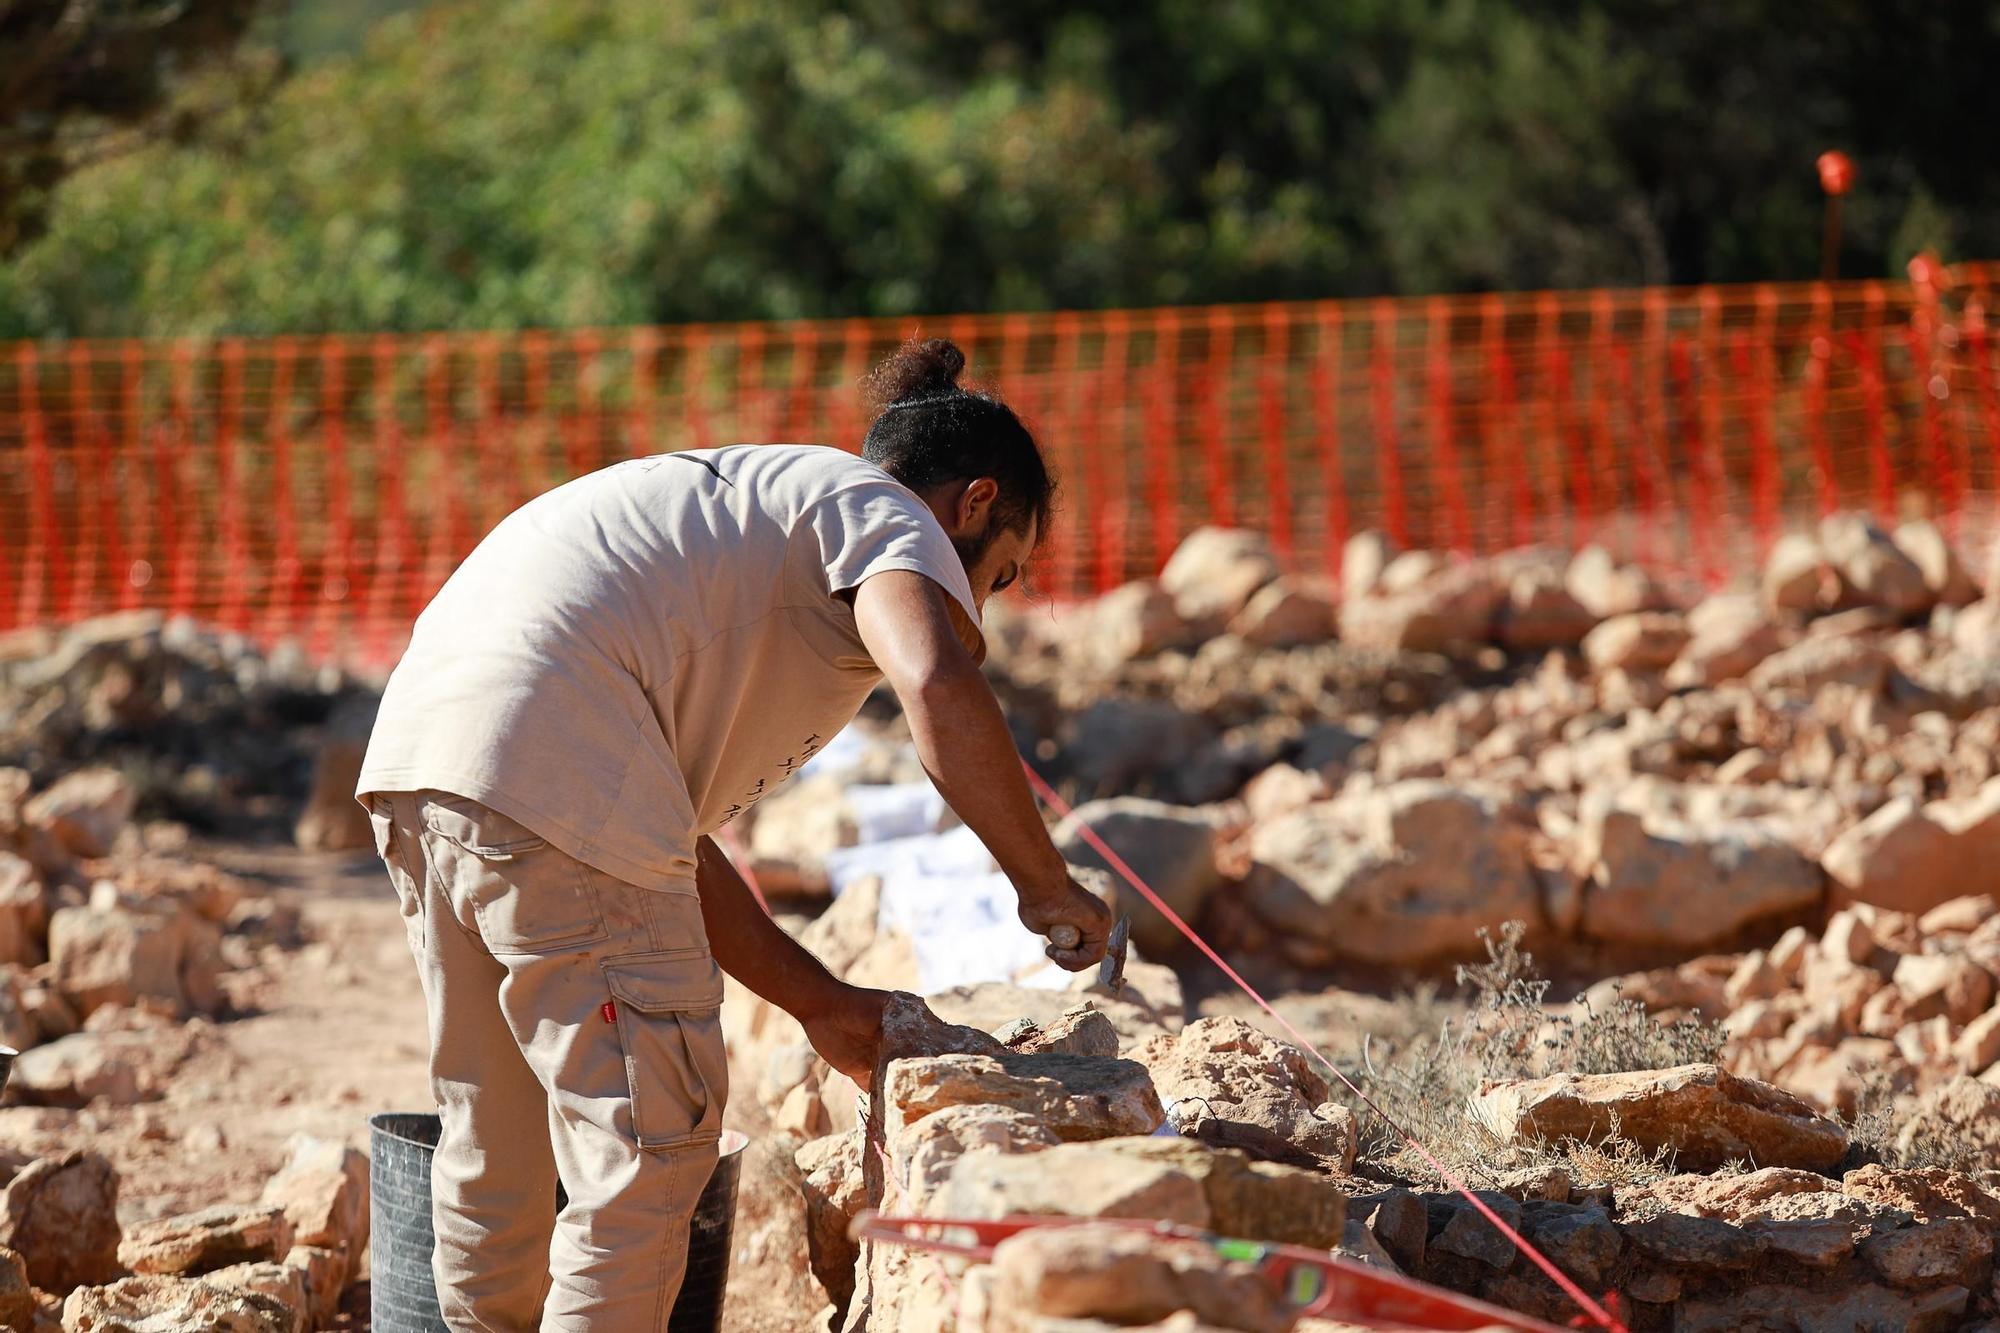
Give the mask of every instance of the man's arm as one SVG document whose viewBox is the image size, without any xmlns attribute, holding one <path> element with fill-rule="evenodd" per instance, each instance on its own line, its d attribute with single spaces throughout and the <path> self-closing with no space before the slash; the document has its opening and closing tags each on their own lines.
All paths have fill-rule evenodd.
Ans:
<svg viewBox="0 0 2000 1333">
<path fill-rule="evenodd" d="M 711 952 L 724 971 L 761 997 L 800 1020 L 815 1051 L 832 1066 L 866 1089 L 872 1078 L 887 992 L 852 986 L 838 979 L 764 912 L 729 859 L 709 837 L 701 837 L 697 845 L 697 889 Z"/>
<path fill-rule="evenodd" d="M 913 571 L 887 571 L 866 579 L 854 593 L 857 628 L 873 660 L 899 698 L 922 764 L 945 800 L 985 844 L 1017 890 L 1023 923 L 1042 936 L 1063 923 L 1076 927 L 1082 937 L 1073 949 L 1048 948 L 1049 957 L 1075 972 L 1103 958 L 1112 921 L 1109 909 L 1072 879 L 1039 814 L 997 699 L 952 626 L 942 587 Z"/>
</svg>

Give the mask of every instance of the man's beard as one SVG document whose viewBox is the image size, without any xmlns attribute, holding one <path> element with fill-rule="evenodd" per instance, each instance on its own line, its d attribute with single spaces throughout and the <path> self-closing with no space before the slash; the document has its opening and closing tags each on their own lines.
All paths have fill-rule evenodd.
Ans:
<svg viewBox="0 0 2000 1333">
<path fill-rule="evenodd" d="M 997 535 L 997 522 L 990 516 L 983 530 L 975 535 L 953 536 L 949 539 L 968 574 L 985 555 Z"/>
</svg>

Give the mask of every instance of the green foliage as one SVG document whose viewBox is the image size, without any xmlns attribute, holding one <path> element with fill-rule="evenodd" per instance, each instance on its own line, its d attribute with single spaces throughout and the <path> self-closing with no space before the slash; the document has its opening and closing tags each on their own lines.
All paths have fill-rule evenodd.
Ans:
<svg viewBox="0 0 2000 1333">
<path fill-rule="evenodd" d="M 117 148 L 133 127 L 149 122 L 174 105 L 173 72 L 229 54 L 257 14 L 259 0 L 201 0 L 200 4 L 161 0 L 0 0 L 0 257 L 41 234 L 54 188 L 73 170 Z M 170 118 L 165 130 L 178 134 L 186 127 Z"/>
<path fill-rule="evenodd" d="M 1846 0 L 1807 13 L 1767 0 L 1715 7 L 1656 0 L 1358 0 L 1304 7 L 1271 0 L 1021 0 L 1006 6 L 939 0 L 498 0 L 426 5 L 381 21 L 351 55 L 353 21 L 312 0 L 288 13 L 280 40 L 317 57 L 269 101 L 228 114 L 195 144 L 158 146 L 82 173 L 61 191 L 51 233 L 0 273 L 0 336 L 521 326 L 1153 304 L 1467 288 L 1810 277 L 1818 271 L 1821 201 L 1811 163 L 1829 145 L 1854 154 L 1861 180 L 1847 207 L 1847 272 L 1897 272 L 1915 245 L 1942 245 L 1948 258 L 2000 254 L 2000 179 L 1981 169 L 1980 130 L 2000 120 L 2000 12 L 1987 0 L 1943 0 L 1912 15 Z"/>
</svg>

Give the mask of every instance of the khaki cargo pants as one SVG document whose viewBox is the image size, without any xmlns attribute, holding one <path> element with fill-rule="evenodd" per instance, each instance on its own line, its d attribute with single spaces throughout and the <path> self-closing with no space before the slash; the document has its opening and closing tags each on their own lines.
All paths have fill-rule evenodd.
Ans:
<svg viewBox="0 0 2000 1333">
<path fill-rule="evenodd" d="M 664 1329 L 685 1271 L 691 1214 L 714 1166 L 728 1081 L 719 1017 L 722 988 L 694 893 L 648 891 L 588 867 L 512 820 L 469 800 L 434 792 L 377 794 L 371 802 L 376 843 L 397 891 L 428 1008 L 431 1086 L 443 1124 L 432 1170 L 436 1279 L 443 1320 L 455 1333 L 550 1330 L 574 1333 Z M 558 1178 L 569 1200 L 557 1217 Z"/>
</svg>

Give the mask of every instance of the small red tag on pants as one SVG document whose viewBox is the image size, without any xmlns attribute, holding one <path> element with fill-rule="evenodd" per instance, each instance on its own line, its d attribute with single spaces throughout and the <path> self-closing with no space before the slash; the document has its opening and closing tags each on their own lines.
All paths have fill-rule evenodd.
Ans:
<svg viewBox="0 0 2000 1333">
<path fill-rule="evenodd" d="M 599 1009 L 606 1024 L 615 1024 L 616 1016 L 615 1001 L 607 1000 Z"/>
</svg>

